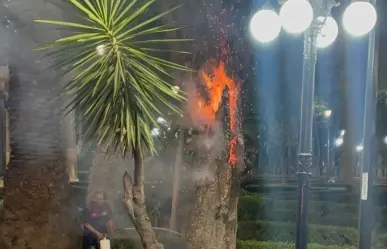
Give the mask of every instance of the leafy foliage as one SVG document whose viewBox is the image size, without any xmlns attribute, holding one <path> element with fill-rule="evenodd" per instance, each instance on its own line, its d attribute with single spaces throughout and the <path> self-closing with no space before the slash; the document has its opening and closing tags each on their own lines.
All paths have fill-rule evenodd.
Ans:
<svg viewBox="0 0 387 249">
<path fill-rule="evenodd" d="M 139 1 L 135 0 L 126 1 L 122 0 L 68 0 L 80 14 L 82 20 L 78 22 L 68 22 L 48 20 L 37 20 L 35 22 L 54 25 L 59 28 L 70 28 L 71 34 L 39 48 L 40 50 L 53 49 L 48 55 L 54 59 L 53 69 L 63 69 L 64 73 L 72 76 L 72 80 L 66 85 L 65 89 L 72 97 L 67 110 L 76 108 L 85 125 L 86 139 L 95 139 L 100 143 L 125 154 L 133 148 L 138 149 L 142 154 L 146 149 L 154 153 L 155 147 L 151 131 L 152 127 L 158 127 L 156 115 L 161 113 L 160 104 L 176 112 L 181 112 L 171 100 L 183 101 L 185 97 L 182 91 L 178 91 L 167 81 L 173 77 L 168 73 L 168 69 L 183 70 L 190 70 L 185 67 L 162 58 L 160 53 L 171 52 L 186 53 L 181 51 L 172 51 L 161 49 L 165 45 L 175 42 L 185 42 L 189 39 L 163 39 L 164 34 L 179 29 L 157 24 L 159 20 L 179 7 L 179 6 L 162 13 L 149 16 L 149 8 L 156 0 Z"/>
</svg>

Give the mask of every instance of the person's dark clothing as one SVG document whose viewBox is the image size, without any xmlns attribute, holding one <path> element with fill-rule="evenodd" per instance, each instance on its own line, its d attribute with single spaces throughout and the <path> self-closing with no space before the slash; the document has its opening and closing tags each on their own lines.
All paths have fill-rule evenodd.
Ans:
<svg viewBox="0 0 387 249">
<path fill-rule="evenodd" d="M 90 224 L 94 229 L 103 234 L 107 234 L 107 224 L 112 218 L 111 210 L 108 205 L 105 205 L 101 207 L 96 207 L 89 209 L 86 208 L 84 211 L 84 224 Z M 86 227 L 84 225 L 83 238 L 83 249 L 89 249 L 91 245 L 98 249 L 99 249 L 99 241 L 96 235 Z"/>
<path fill-rule="evenodd" d="M 96 249 L 100 249 L 100 244 L 98 239 L 95 235 L 89 234 L 91 235 L 85 235 L 84 233 L 83 238 L 83 242 L 82 249 L 90 249 L 91 245 L 92 246 Z"/>
</svg>

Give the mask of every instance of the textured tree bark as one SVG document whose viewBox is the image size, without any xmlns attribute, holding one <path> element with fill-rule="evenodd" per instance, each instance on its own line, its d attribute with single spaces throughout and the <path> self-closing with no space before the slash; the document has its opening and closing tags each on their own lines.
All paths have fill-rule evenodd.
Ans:
<svg viewBox="0 0 387 249">
<path fill-rule="evenodd" d="M 124 204 L 133 223 L 140 237 L 143 249 L 163 249 L 163 245 L 158 242 L 157 238 L 152 226 L 146 207 L 145 202 L 144 179 L 144 175 L 143 160 L 141 155 L 138 150 L 134 149 L 133 152 L 134 162 L 135 166 L 134 171 L 134 182 L 128 173 L 126 171 L 123 177 L 124 199 Z"/>
<path fill-rule="evenodd" d="M 233 134 L 239 138 L 236 147 L 237 164 L 232 166 L 229 162 L 230 137 L 227 130 L 223 128 L 223 124 L 218 121 L 214 124 L 213 147 L 208 149 L 206 153 L 200 155 L 200 178 L 197 182 L 194 205 L 191 212 L 191 218 L 186 235 L 187 245 L 187 249 L 236 249 L 237 219 L 237 212 L 239 195 L 241 187 L 241 174 L 244 168 L 244 162 L 243 158 L 244 152 L 244 146 L 241 140 L 241 134 Z M 199 137 L 197 145 L 199 152 L 204 150 L 199 148 L 204 146 L 199 142 L 204 140 Z M 222 116 L 221 112 L 218 116 Z"/>
<path fill-rule="evenodd" d="M 218 160 L 212 165 L 216 171 L 216 176 L 213 181 L 205 182 L 201 185 L 197 187 L 195 197 L 195 204 L 193 208 L 191 221 L 187 235 L 187 249 L 235 249 L 236 245 L 237 219 L 237 209 L 240 187 L 240 178 L 238 170 L 230 167 L 226 160 Z"/>
<path fill-rule="evenodd" d="M 70 197 L 71 191 L 59 137 L 60 137 L 59 115 L 56 111 L 58 106 L 52 100 L 54 91 L 47 85 L 52 83 L 43 79 L 39 82 L 20 82 L 16 77 L 16 73 L 11 71 L 9 106 L 11 154 L 10 164 L 4 178 L 4 201 L 0 224 L 0 249 L 48 249 L 54 247 L 58 249 L 73 249 L 79 245 L 77 240 L 80 230 L 80 225 L 76 221 L 73 211 Z"/>
</svg>

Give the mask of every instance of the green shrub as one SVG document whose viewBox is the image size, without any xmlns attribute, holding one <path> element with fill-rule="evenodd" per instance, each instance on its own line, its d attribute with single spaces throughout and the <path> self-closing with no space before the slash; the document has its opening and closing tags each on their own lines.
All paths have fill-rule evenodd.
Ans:
<svg viewBox="0 0 387 249">
<path fill-rule="evenodd" d="M 271 204 L 266 202 L 266 198 L 262 198 L 261 196 L 257 195 L 247 195 L 249 196 L 244 196 L 240 197 L 239 203 L 238 206 L 238 215 L 239 220 L 243 221 L 256 220 L 260 218 L 266 205 L 270 205 Z M 267 201 L 270 202 L 270 200 Z"/>
<path fill-rule="evenodd" d="M 351 227 L 357 227 L 358 223 L 358 218 L 357 214 L 349 213 L 351 212 L 337 213 L 338 212 L 324 214 L 315 209 L 311 209 L 309 212 L 309 219 L 308 219 L 311 224 L 326 225 L 338 226 Z M 258 220 L 262 220 L 284 222 L 296 222 L 297 216 L 297 210 L 293 209 L 278 209 L 274 208 L 267 210 L 267 209 L 262 212 L 262 215 L 259 215 Z"/>
<path fill-rule="evenodd" d="M 237 244 L 237 249 L 294 249 L 295 245 L 291 243 L 275 242 L 271 242 L 251 241 L 238 241 Z M 314 244 L 309 244 L 307 249 L 355 249 L 355 247 L 350 247 L 346 246 L 342 247 L 338 246 L 329 246 Z"/>
<path fill-rule="evenodd" d="M 292 200 L 286 199 L 274 198 L 264 196 L 256 195 L 247 195 L 240 198 L 240 204 L 242 207 L 245 203 L 249 205 L 251 204 L 256 205 L 262 206 L 263 205 L 268 208 L 273 208 L 273 207 L 285 209 L 297 209 L 297 203 L 296 198 Z M 310 201 L 308 206 L 312 209 L 317 209 L 321 212 L 327 213 L 337 212 L 342 213 L 346 212 L 357 213 L 358 211 L 358 204 L 352 204 L 340 203 L 324 201 Z"/>
<path fill-rule="evenodd" d="M 256 195 L 251 195 L 249 196 L 244 196 L 240 198 L 238 214 L 240 221 L 247 221 L 262 220 L 288 222 L 295 222 L 297 214 L 297 201 L 293 200 L 279 200 L 263 197 Z M 326 225 L 353 227 L 357 227 L 358 223 L 358 205 L 329 202 L 315 201 L 311 201 L 309 204 L 309 222 L 313 224 Z M 375 207 L 376 227 L 377 231 L 381 233 L 387 232 L 387 208 Z"/>
<path fill-rule="evenodd" d="M 271 241 L 288 242 L 294 242 L 296 230 L 295 223 L 276 222 L 256 221 L 250 222 L 240 222 L 238 228 L 238 239 L 243 240 Z M 357 244 L 357 233 L 356 229 L 352 228 L 336 227 L 332 226 L 310 225 L 309 228 L 309 232 L 308 236 L 311 243 L 315 243 L 323 245 L 345 245 L 352 246 Z"/>
<path fill-rule="evenodd" d="M 251 221 L 249 222 L 240 222 L 238 228 L 238 239 L 241 240 L 274 241 L 281 242 L 294 242 L 296 235 L 296 223 L 277 222 L 257 221 Z M 340 227 L 334 226 L 314 225 L 310 224 L 308 232 L 309 242 L 324 245 L 351 246 L 356 246 L 358 238 L 357 230 L 356 228 Z M 373 243 L 379 248 L 387 248 L 387 238 L 383 235 L 376 235 Z"/>
<path fill-rule="evenodd" d="M 359 196 L 353 193 L 349 192 L 337 191 L 332 191 L 327 189 L 325 190 L 313 190 L 310 194 L 310 199 L 314 201 L 319 201 L 341 203 L 351 203 L 356 205 L 359 200 Z M 258 195 L 258 193 L 262 194 L 263 196 L 268 197 L 273 199 L 290 200 L 297 200 L 297 192 L 295 187 L 293 191 L 289 191 L 290 187 L 285 186 L 278 190 L 271 187 L 265 187 L 268 189 L 264 191 L 254 191 L 257 189 L 246 189 L 247 191 L 243 194 L 246 195 L 246 192 L 250 192 L 250 195 Z M 262 186 L 258 188 L 263 188 Z"/>
<path fill-rule="evenodd" d="M 293 200 L 277 200 L 269 198 L 265 198 L 255 195 L 253 196 L 244 196 L 240 198 L 239 205 L 240 220 L 255 220 L 263 218 L 263 215 L 268 214 L 274 212 L 271 210 L 289 210 L 289 215 L 293 216 L 293 212 L 297 212 L 297 201 Z M 357 205 L 337 203 L 331 202 L 311 201 L 309 204 L 309 212 L 317 216 L 325 216 L 335 214 L 341 215 L 347 213 L 358 215 L 358 209 Z"/>
</svg>

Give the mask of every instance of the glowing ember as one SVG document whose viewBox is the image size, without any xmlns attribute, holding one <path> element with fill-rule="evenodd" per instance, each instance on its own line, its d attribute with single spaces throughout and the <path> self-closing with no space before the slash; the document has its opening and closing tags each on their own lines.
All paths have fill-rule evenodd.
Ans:
<svg viewBox="0 0 387 249">
<path fill-rule="evenodd" d="M 239 90 L 235 80 L 227 76 L 225 64 L 222 60 L 218 65 L 211 68 L 211 75 L 203 71 L 201 72 L 202 82 L 206 89 L 208 94 L 208 101 L 206 102 L 202 99 L 199 100 L 197 104 L 201 114 L 205 115 L 209 122 L 211 123 L 215 121 L 217 110 L 218 112 L 221 102 L 223 93 L 226 88 L 228 89 L 229 118 L 229 126 L 231 130 L 232 136 L 230 146 L 229 163 L 235 166 L 236 162 L 236 145 L 237 141 L 236 137 L 237 117 L 237 102 L 238 94 Z"/>
</svg>

